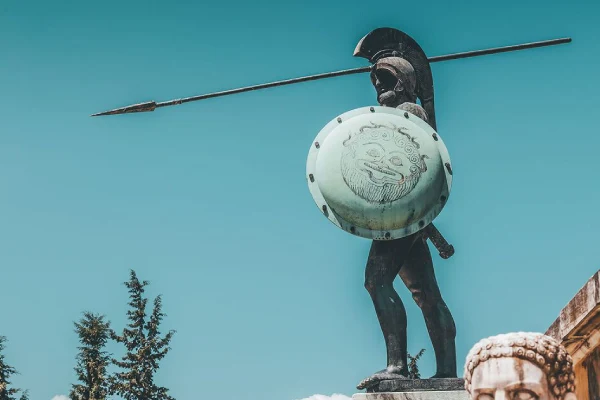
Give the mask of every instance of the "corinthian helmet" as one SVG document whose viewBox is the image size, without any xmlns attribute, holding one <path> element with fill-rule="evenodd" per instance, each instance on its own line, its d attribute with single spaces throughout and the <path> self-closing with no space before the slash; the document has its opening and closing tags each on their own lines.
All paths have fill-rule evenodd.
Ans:
<svg viewBox="0 0 600 400">
<path fill-rule="evenodd" d="M 366 58 L 377 68 L 377 64 L 384 58 L 399 58 L 408 62 L 414 71 L 416 82 L 414 91 L 422 106 L 426 112 L 430 125 L 437 130 L 435 117 L 434 100 L 433 79 L 428 59 L 425 53 L 417 42 L 411 37 L 405 33 L 393 28 L 379 28 L 372 31 L 361 39 L 357 45 L 354 52 L 354 56 Z M 399 67 L 404 70 L 404 65 Z"/>
</svg>

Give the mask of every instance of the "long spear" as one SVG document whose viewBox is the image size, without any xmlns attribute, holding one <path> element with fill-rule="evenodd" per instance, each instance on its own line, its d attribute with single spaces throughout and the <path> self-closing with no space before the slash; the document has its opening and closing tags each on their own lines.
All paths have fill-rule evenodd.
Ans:
<svg viewBox="0 0 600 400">
<path fill-rule="evenodd" d="M 157 108 L 170 106 L 222 96 L 286 85 L 309 81 L 367 72 L 371 71 L 371 66 L 368 66 L 319 74 L 296 78 L 261 84 L 206 94 L 160 102 L 150 101 L 111 110 L 94 114 L 90 116 L 97 116 L 154 111 Z M 474 57 L 484 55 L 514 51 L 561 44 L 571 42 L 571 38 L 560 38 L 549 40 L 522 44 L 456 53 L 447 55 L 435 56 L 428 59 L 430 63 L 457 59 Z"/>
</svg>

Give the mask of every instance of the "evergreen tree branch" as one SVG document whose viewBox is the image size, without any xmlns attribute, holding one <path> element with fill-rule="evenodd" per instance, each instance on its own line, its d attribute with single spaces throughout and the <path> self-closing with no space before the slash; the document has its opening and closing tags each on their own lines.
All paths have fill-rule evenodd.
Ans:
<svg viewBox="0 0 600 400">
<path fill-rule="evenodd" d="M 170 350 L 169 345 L 175 331 L 170 331 L 162 338 L 160 332 L 160 326 L 165 315 L 162 310 L 162 296 L 158 296 L 154 299 L 152 312 L 149 316 L 146 312 L 148 300 L 145 296 L 145 287 L 149 285 L 149 281 L 140 281 L 135 272 L 131 269 L 129 281 L 125 282 L 129 295 L 128 309 L 126 313 L 128 322 L 120 335 L 111 332 L 111 338 L 125 347 L 126 352 L 120 360 L 112 359 L 113 364 L 122 370 L 112 374 L 108 379 L 110 394 L 118 395 L 126 400 L 175 400 L 167 394 L 168 390 L 154 384 L 154 373 L 160 368 L 158 363 Z"/>
</svg>

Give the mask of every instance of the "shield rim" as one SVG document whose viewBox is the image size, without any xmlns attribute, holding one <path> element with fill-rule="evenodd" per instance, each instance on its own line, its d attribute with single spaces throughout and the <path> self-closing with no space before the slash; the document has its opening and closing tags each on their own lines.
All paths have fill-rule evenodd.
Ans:
<svg viewBox="0 0 600 400">
<path fill-rule="evenodd" d="M 306 170 L 306 177 L 310 192 L 316 205 L 324 216 L 335 225 L 347 232 L 363 238 L 375 240 L 393 240 L 408 236 L 421 230 L 430 224 L 440 213 L 448 201 L 452 184 L 452 174 L 445 168 L 446 185 L 439 197 L 445 196 L 445 201 L 441 200 L 421 219 L 406 227 L 388 231 L 374 230 L 356 226 L 348 222 L 331 208 L 321 193 L 315 174 L 317 160 L 320 149 L 320 144 L 324 142 L 329 134 L 341 123 L 359 115 L 377 113 L 392 114 L 406 118 L 430 135 L 436 144 L 443 164 L 452 166 L 449 153 L 441 137 L 429 124 L 410 112 L 395 108 L 380 106 L 367 106 L 351 110 L 337 116 L 324 126 L 312 142 L 307 159 Z"/>
</svg>

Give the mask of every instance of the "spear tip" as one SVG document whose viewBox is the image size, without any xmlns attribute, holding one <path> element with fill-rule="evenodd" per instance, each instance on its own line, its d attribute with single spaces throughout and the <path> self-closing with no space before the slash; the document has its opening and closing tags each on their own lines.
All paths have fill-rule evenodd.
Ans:
<svg viewBox="0 0 600 400">
<path fill-rule="evenodd" d="M 158 104 L 154 101 L 147 101 L 149 102 L 140 103 L 124 107 L 102 112 L 90 115 L 93 116 L 91 117 L 110 115 L 122 114 L 126 113 L 149 112 L 154 111 Z"/>
</svg>

